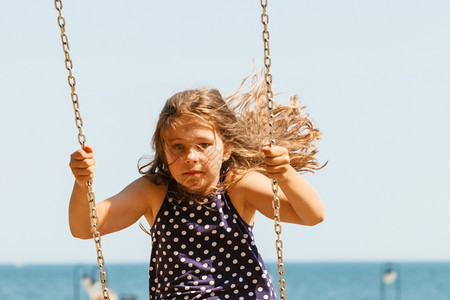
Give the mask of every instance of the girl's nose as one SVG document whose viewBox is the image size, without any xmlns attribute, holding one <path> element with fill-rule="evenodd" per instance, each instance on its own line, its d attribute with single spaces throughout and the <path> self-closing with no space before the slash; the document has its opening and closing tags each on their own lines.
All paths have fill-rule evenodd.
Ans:
<svg viewBox="0 0 450 300">
<path fill-rule="evenodd" d="M 195 149 L 191 148 L 187 151 L 186 155 L 185 162 L 189 164 L 189 163 L 193 163 L 195 164 L 199 162 L 199 157 L 198 153 Z"/>
</svg>

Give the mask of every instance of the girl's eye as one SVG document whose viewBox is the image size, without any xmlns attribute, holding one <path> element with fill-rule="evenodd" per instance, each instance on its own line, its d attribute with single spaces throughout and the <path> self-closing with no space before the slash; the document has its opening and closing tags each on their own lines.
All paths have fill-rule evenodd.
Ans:
<svg viewBox="0 0 450 300">
<path fill-rule="evenodd" d="M 183 145 L 179 144 L 174 144 L 176 145 L 172 145 L 172 148 L 175 150 L 182 150 L 183 149 Z"/>
<path fill-rule="evenodd" d="M 211 145 L 208 143 L 201 143 L 199 144 L 200 148 L 201 148 L 205 149 Z"/>
</svg>

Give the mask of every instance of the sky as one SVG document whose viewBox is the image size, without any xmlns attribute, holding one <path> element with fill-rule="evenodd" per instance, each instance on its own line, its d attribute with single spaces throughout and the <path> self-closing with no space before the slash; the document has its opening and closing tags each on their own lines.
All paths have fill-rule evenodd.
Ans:
<svg viewBox="0 0 450 300">
<path fill-rule="evenodd" d="M 291 1 L 269 1 L 269 26 L 274 90 L 280 103 L 287 103 L 289 95 L 297 94 L 323 133 L 319 146 L 319 161 L 329 163 L 322 171 L 304 176 L 318 191 L 326 207 L 326 221 L 314 227 L 283 224 L 284 261 L 450 261 L 450 139 L 447 131 L 450 127 L 450 22 L 448 1 L 388 0 Z M 176 92 L 193 87 L 214 87 L 229 96 L 253 68 L 262 68 L 263 56 L 259 1 L 230 0 L 226 1 L 108 1 L 93 1 L 64 1 L 63 10 L 88 144 L 93 145 L 97 161 L 94 189 L 97 201 L 113 195 L 139 176 L 136 165 L 141 156 L 151 154 L 150 142 L 158 114 L 166 99 Z M 79 149 L 54 1 L 1 1 L 0 6 L 0 167 L 0 264 L 57 263 L 95 262 L 94 241 L 74 239 L 70 233 L 67 214 L 73 178 L 68 166 L 70 153 Z M 103 237 L 102 245 L 106 263 L 148 262 L 150 254 L 150 241 L 136 223 L 125 230 Z M 276 261 L 275 236 L 272 220 L 257 216 L 255 228 L 256 241 L 266 261 Z"/>
</svg>

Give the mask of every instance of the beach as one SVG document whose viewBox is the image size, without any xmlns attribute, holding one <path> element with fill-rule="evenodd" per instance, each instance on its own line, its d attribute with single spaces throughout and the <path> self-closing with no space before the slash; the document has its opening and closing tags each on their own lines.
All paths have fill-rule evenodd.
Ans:
<svg viewBox="0 0 450 300">
<path fill-rule="evenodd" d="M 381 299 L 388 300 L 392 299 L 417 300 L 450 300 L 450 262 L 410 262 L 394 263 L 390 266 L 398 273 L 397 280 L 387 285 L 382 280 L 382 276 L 388 265 L 384 262 L 312 262 L 310 263 L 286 263 L 285 271 L 286 287 L 286 298 L 292 300 L 370 300 Z M 75 264 L 57 265 L 49 264 L 45 265 L 0 265 L 0 300 L 89 300 L 88 295 L 80 284 L 81 277 L 88 276 L 98 279 L 98 271 L 96 265 Z M 139 300 L 148 299 L 148 264 L 143 262 L 138 264 L 112 264 L 105 266 L 108 277 L 108 288 L 112 290 L 122 299 Z M 275 263 L 267 263 L 268 268 L 274 280 L 274 285 L 277 290 L 278 275 Z"/>
</svg>

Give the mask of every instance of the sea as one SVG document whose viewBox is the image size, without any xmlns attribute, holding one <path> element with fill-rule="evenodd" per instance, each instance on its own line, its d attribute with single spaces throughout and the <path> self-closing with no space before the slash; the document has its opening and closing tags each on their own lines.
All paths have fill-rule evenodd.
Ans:
<svg viewBox="0 0 450 300">
<path fill-rule="evenodd" d="M 292 300 L 442 300 L 450 300 L 450 262 L 403 262 L 399 263 L 363 262 L 313 262 L 309 263 L 286 263 L 284 277 L 286 284 L 286 300 Z M 89 300 L 88 294 L 80 284 L 81 277 L 91 277 L 98 280 L 98 269 L 96 265 L 69 264 L 51 265 L 0 265 L 0 300 Z M 112 290 L 118 295 L 120 300 L 141 300 L 148 299 L 148 263 L 138 264 L 112 264 L 105 266 L 107 277 L 108 288 Z M 275 263 L 266 263 L 274 281 L 274 285 L 278 290 L 278 278 L 277 267 Z"/>
</svg>

